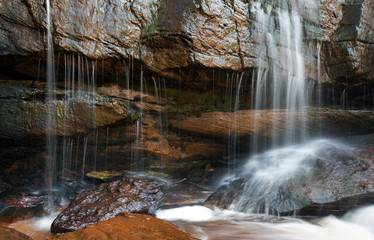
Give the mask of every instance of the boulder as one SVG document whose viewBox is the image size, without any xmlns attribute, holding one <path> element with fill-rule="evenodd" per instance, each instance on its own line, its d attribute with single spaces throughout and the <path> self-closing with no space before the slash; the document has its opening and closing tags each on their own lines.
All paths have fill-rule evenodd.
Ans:
<svg viewBox="0 0 374 240">
<path fill-rule="evenodd" d="M 264 212 L 276 214 L 289 214 L 295 212 L 301 215 L 324 215 L 333 214 L 340 215 L 355 207 L 374 203 L 374 160 L 373 156 L 374 146 L 374 134 L 345 138 L 339 142 L 328 140 L 320 140 L 302 145 L 271 150 L 250 158 L 231 182 L 222 186 L 207 199 L 207 203 L 246 212 Z"/>
<path fill-rule="evenodd" d="M 24 234 L 16 230 L 6 227 L 0 226 L 0 239 L 4 239 L 21 240 L 31 240 L 33 239 Z"/>
<path fill-rule="evenodd" d="M 163 194 L 160 189 L 155 183 L 145 180 L 134 178 L 123 178 L 122 180 L 118 180 L 110 183 L 103 183 L 96 189 L 85 191 L 77 195 L 75 199 L 71 202 L 67 208 L 59 214 L 52 224 L 51 229 L 52 233 L 60 233 L 74 231 L 95 223 L 100 221 L 104 221 L 114 217 L 124 211 L 135 213 L 148 213 L 152 214 L 158 207 L 160 205 L 163 198 Z"/>
<path fill-rule="evenodd" d="M 180 230 L 178 227 L 167 222 L 147 215 L 139 214 L 133 214 L 124 212 L 117 215 L 119 216 L 100 222 L 72 232 L 53 236 L 52 239 L 57 240 L 76 240 L 95 239 L 99 240 L 120 239 L 131 239 L 135 240 L 140 239 L 171 240 L 182 240 L 195 239 L 188 234 Z"/>
<path fill-rule="evenodd" d="M 17 197 L 5 200 L 0 209 L 0 221 L 6 223 L 12 223 L 18 221 L 27 219 L 38 216 L 42 216 L 45 213 L 44 208 L 44 204 L 47 199 L 34 196 L 20 196 L 22 197 Z"/>
<path fill-rule="evenodd" d="M 72 136 L 87 133 L 93 129 L 111 125 L 123 121 L 134 122 L 138 117 L 137 113 L 131 110 L 127 104 L 121 101 L 108 97 L 101 96 L 95 93 L 82 91 L 64 91 L 56 90 L 56 100 L 46 101 L 46 90 L 36 88 L 10 87 L 5 86 L 0 88 L 1 103 L 0 114 L 0 138 L 10 140 L 34 138 L 44 137 L 46 133 L 48 114 L 52 114 L 56 121 L 56 125 L 50 131 L 57 136 Z"/>
<path fill-rule="evenodd" d="M 61 202 L 62 196 L 61 192 L 55 191 L 43 191 L 32 189 L 27 189 L 17 188 L 3 196 L 0 201 L 0 222 L 7 223 L 13 223 L 19 221 L 30 219 L 34 217 L 39 217 L 43 216 L 49 212 L 61 207 Z"/>
</svg>

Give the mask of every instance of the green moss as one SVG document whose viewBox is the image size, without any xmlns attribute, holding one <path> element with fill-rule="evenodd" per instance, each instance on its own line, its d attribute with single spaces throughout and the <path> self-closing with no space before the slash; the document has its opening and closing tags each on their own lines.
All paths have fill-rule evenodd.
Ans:
<svg viewBox="0 0 374 240">
<path fill-rule="evenodd" d="M 199 115 L 204 112 L 221 111 L 226 111 L 225 101 L 224 96 L 220 96 L 215 92 L 211 91 L 207 92 L 202 92 L 190 90 L 170 88 L 164 89 L 157 89 L 162 92 L 162 97 L 165 98 L 165 92 L 168 102 L 172 107 L 169 111 L 170 115 L 177 114 Z M 155 88 L 152 86 L 148 86 L 148 92 L 155 95 Z"/>
<path fill-rule="evenodd" d="M 123 176 L 124 174 L 124 172 L 122 171 L 92 171 L 94 172 L 87 173 L 86 176 L 90 178 L 97 179 L 103 181 L 111 181 L 119 178 Z"/>
</svg>

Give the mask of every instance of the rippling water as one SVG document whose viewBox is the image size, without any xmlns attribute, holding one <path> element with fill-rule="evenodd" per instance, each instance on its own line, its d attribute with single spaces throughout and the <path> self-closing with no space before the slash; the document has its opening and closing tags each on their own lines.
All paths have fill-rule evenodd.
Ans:
<svg viewBox="0 0 374 240">
<path fill-rule="evenodd" d="M 200 206 L 183 207 L 179 208 L 164 210 L 160 210 L 155 214 L 159 218 L 172 222 L 199 239 L 208 240 L 246 239 L 251 240 L 354 240 L 374 240 L 374 205 L 368 207 L 364 207 L 347 213 L 343 218 L 337 218 L 332 216 L 316 219 L 304 220 L 296 218 L 284 217 L 279 217 L 255 214 L 246 214 L 225 210 L 221 210 L 217 209 L 213 210 Z"/>
</svg>

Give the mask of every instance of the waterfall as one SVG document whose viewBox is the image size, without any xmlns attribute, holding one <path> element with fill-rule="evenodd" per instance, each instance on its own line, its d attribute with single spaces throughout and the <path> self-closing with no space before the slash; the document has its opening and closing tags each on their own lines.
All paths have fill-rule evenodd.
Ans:
<svg viewBox="0 0 374 240">
<path fill-rule="evenodd" d="M 47 108 L 46 131 L 46 154 L 45 177 L 45 183 L 47 188 L 51 188 L 54 186 L 56 179 L 56 152 L 57 140 L 55 135 L 56 127 L 56 94 L 54 60 L 54 52 L 52 32 L 51 14 L 51 10 L 50 1 L 46 0 L 47 16 L 47 90 L 46 94 Z"/>
<path fill-rule="evenodd" d="M 305 76 L 305 64 L 304 57 L 305 48 L 303 40 L 303 19 L 296 7 L 290 9 L 281 7 L 286 5 L 284 1 L 277 1 L 273 5 L 269 4 L 265 7 L 259 2 L 254 2 L 252 6 L 252 11 L 255 15 L 254 33 L 256 38 L 259 43 L 258 50 L 257 68 L 255 76 L 254 93 L 254 103 L 255 115 L 259 115 L 262 109 L 272 111 L 273 119 L 273 129 L 266 134 L 272 138 L 271 147 L 277 147 L 281 144 L 289 144 L 301 141 L 305 142 L 308 137 L 307 128 L 306 108 L 309 104 L 308 83 Z M 284 109 L 286 113 L 286 124 L 284 132 L 280 128 L 280 124 L 278 116 L 280 109 Z M 252 139 L 254 152 L 258 152 L 259 143 L 258 134 Z M 255 119 L 256 134 L 258 131 L 258 127 L 259 122 Z"/>
<path fill-rule="evenodd" d="M 298 205 L 303 204 L 303 199 L 295 199 L 283 190 L 281 185 L 285 183 L 293 184 L 301 176 L 306 176 L 312 167 L 311 162 L 313 157 L 321 155 L 323 151 L 337 147 L 329 142 L 314 142 L 308 143 L 309 138 L 308 127 L 308 107 L 311 102 L 309 90 L 314 88 L 315 82 L 307 79 L 306 72 L 305 59 L 313 52 L 305 39 L 304 24 L 301 6 L 287 1 L 278 0 L 266 4 L 255 1 L 251 6 L 253 15 L 254 27 L 252 32 L 257 42 L 257 67 L 254 71 L 252 81 L 252 104 L 255 118 L 253 123 L 255 130 L 251 140 L 252 157 L 229 179 L 245 178 L 242 194 L 231 204 L 231 209 L 248 212 L 255 212 L 276 214 L 279 209 L 297 209 Z M 272 128 L 261 133 L 261 115 L 265 112 L 271 112 Z M 320 58 L 315 55 L 315 65 L 320 64 Z M 269 149 L 263 153 L 259 152 L 262 148 Z M 320 51 L 320 46 L 317 42 L 316 48 Z M 318 6 L 317 1 L 311 1 Z M 316 77 L 319 78 L 319 70 Z"/>
</svg>

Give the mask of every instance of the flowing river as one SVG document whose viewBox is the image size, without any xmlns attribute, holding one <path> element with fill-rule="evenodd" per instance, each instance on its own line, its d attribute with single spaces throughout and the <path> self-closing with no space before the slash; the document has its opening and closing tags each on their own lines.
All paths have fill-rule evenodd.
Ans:
<svg viewBox="0 0 374 240">
<path fill-rule="evenodd" d="M 321 218 L 302 219 L 294 217 L 278 217 L 266 215 L 254 214 L 246 214 L 232 211 L 217 209 L 212 210 L 202 206 L 191 206 L 165 210 L 159 210 L 156 214 L 157 217 L 171 222 L 177 225 L 185 231 L 191 233 L 195 238 L 206 240 L 249 239 L 247 240 L 350 240 L 355 239 L 366 240 L 370 240 L 374 239 L 374 204 L 354 210 L 349 212 L 340 218 L 332 216 Z"/>
</svg>

